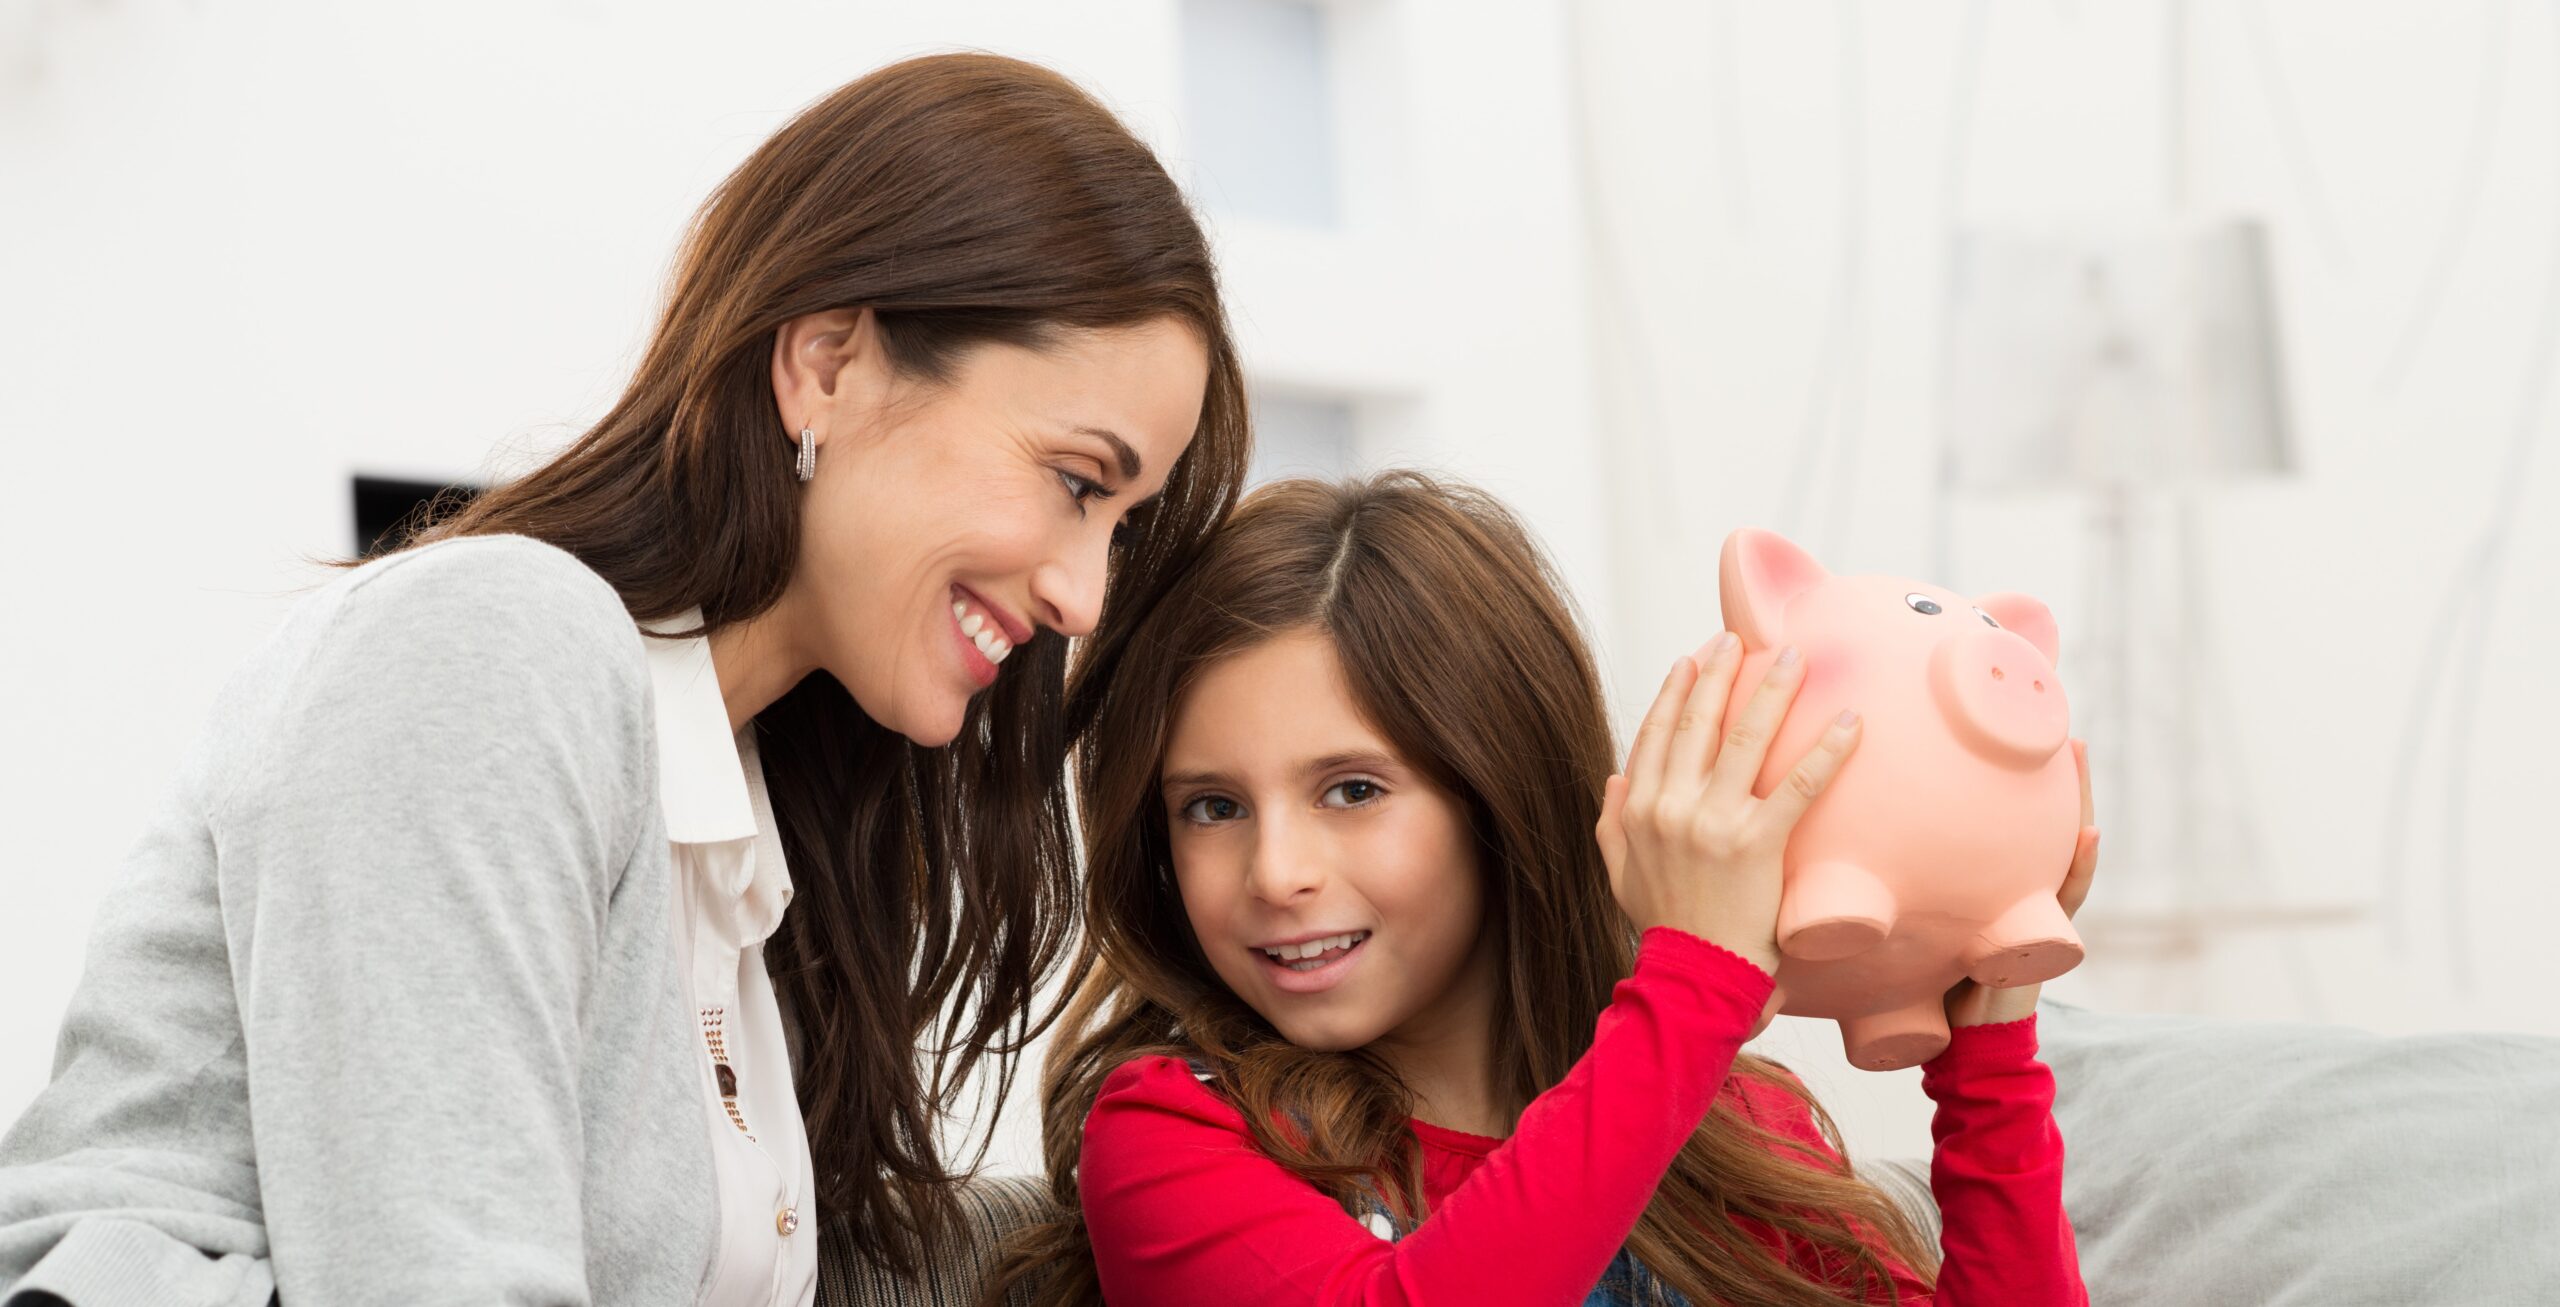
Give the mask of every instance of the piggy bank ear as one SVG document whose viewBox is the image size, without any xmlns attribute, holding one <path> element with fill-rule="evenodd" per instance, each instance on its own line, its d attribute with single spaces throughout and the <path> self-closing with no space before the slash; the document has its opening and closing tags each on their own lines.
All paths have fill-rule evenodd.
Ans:
<svg viewBox="0 0 2560 1307">
<path fill-rule="evenodd" d="M 1778 644 L 1785 607 L 1792 599 L 1829 578 L 1826 570 L 1801 548 L 1773 532 L 1744 527 L 1731 533 L 1723 545 L 1720 568 L 1720 595 L 1724 626 L 1742 638 L 1746 648 L 1765 648 Z"/>
<path fill-rule="evenodd" d="M 2004 627 L 2022 636 L 2042 652 L 2049 661 L 2059 665 L 2058 627 L 2049 609 L 2041 602 L 2029 596 L 2011 592 L 2002 592 L 1975 598 L 1975 605 Z"/>
</svg>

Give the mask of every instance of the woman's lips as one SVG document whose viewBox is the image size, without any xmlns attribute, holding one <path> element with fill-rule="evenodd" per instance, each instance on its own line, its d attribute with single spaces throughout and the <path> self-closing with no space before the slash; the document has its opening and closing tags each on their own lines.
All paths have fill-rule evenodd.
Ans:
<svg viewBox="0 0 2560 1307">
<path fill-rule="evenodd" d="M 1271 984 L 1283 992 L 1300 995 L 1320 993 L 1337 986 L 1364 956 L 1370 936 L 1307 970 L 1297 970 L 1258 948 L 1250 950 L 1261 963 Z"/>
<path fill-rule="evenodd" d="M 961 629 L 959 617 L 946 611 L 946 624 L 952 641 L 958 648 L 964 670 L 979 689 L 983 689 L 994 684 L 999 674 L 999 667 L 979 650 L 974 640 Z"/>
</svg>

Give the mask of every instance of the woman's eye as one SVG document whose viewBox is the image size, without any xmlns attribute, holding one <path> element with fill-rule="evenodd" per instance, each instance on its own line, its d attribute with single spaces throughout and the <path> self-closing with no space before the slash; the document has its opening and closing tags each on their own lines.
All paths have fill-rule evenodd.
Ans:
<svg viewBox="0 0 2560 1307">
<path fill-rule="evenodd" d="M 1326 806 L 1358 806 L 1372 801 L 1382 793 L 1382 788 L 1372 781 L 1364 780 L 1350 780 L 1338 784 L 1327 790 L 1324 797 L 1329 800 L 1337 794 L 1343 796 L 1343 802 Z"/>
<path fill-rule="evenodd" d="M 1096 499 L 1108 500 L 1116 494 L 1098 482 L 1059 469 L 1056 474 L 1077 508 L 1080 516 L 1084 513 L 1088 501 Z"/>
<path fill-rule="evenodd" d="M 1209 824 L 1233 819 L 1242 809 L 1233 800 L 1217 796 L 1204 796 L 1192 800 L 1183 807 L 1181 814 L 1185 820 L 1203 824 Z"/>
</svg>

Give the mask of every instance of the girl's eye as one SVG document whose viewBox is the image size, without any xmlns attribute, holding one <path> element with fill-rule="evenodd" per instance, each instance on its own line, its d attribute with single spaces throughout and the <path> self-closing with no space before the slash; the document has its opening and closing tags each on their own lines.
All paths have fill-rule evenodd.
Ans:
<svg viewBox="0 0 2560 1307">
<path fill-rule="evenodd" d="M 1219 796 L 1203 796 L 1192 800 L 1181 809 L 1181 816 L 1186 820 L 1201 824 L 1210 824 L 1230 820 L 1241 813 L 1241 807 L 1235 801 Z"/>
<path fill-rule="evenodd" d="M 1337 794 L 1342 795 L 1345 802 L 1326 806 L 1360 806 L 1372 801 L 1384 791 L 1373 781 L 1355 779 L 1339 783 L 1327 790 L 1324 797 L 1328 799 Z"/>
</svg>

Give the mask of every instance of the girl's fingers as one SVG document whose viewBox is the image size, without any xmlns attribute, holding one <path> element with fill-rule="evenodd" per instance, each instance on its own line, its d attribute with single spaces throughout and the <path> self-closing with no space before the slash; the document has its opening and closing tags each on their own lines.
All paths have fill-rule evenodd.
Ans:
<svg viewBox="0 0 2560 1307">
<path fill-rule="evenodd" d="M 1638 729 L 1624 772 L 1630 791 L 1637 796 L 1649 796 L 1656 790 L 1668 748 L 1668 740 L 1699 669 L 1694 661 L 1684 656 L 1676 661 Z"/>
<path fill-rule="evenodd" d="M 1710 801 L 1731 803 L 1748 797 L 1765 764 L 1767 752 L 1802 682 L 1802 657 L 1792 645 L 1782 650 L 1738 715 L 1725 726 L 1720 752 L 1705 793 Z"/>
<path fill-rule="evenodd" d="M 1776 832 L 1791 831 L 1796 822 L 1834 779 L 1859 740 L 1861 721 L 1854 713 L 1845 712 L 1835 719 L 1762 804 L 1763 820 L 1773 825 Z"/>
<path fill-rule="evenodd" d="M 2094 825 L 2095 819 L 2090 774 L 2087 759 L 2087 745 L 2085 740 L 2075 738 L 2070 741 L 2079 780 L 2081 807 L 2081 826 L 2086 827 Z"/>
<path fill-rule="evenodd" d="M 2084 827 L 2079 834 L 2071 866 L 2056 896 L 2067 917 L 2072 917 L 2085 901 L 2094 878 L 2100 832 L 2094 827 Z"/>
<path fill-rule="evenodd" d="M 1594 832 L 1607 870 L 1614 884 L 1623 866 L 1627 842 L 1620 816 L 1628 786 L 1626 776 L 1614 773 L 1608 778 L 1604 790 L 1604 803 Z"/>
<path fill-rule="evenodd" d="M 1723 720 L 1740 659 L 1738 638 L 1726 631 L 1707 644 L 1696 657 L 1701 669 L 1687 696 L 1672 734 L 1664 774 L 1692 787 L 1703 781 L 1714 761 L 1723 731 Z"/>
</svg>

